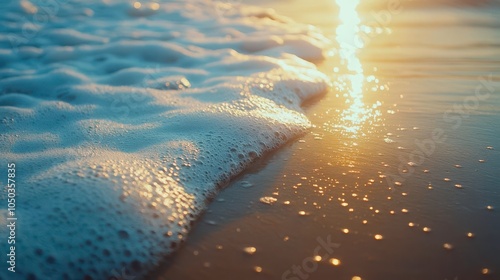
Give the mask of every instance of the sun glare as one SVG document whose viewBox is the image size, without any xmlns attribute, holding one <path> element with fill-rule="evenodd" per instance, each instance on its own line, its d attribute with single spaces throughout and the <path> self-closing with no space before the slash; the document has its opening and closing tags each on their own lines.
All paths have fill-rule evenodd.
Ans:
<svg viewBox="0 0 500 280">
<path fill-rule="evenodd" d="M 339 8 L 339 24 L 336 30 L 336 40 L 339 47 L 338 53 L 340 57 L 340 69 L 335 71 L 340 73 L 337 80 L 337 87 L 344 94 L 348 108 L 341 113 L 341 124 L 342 132 L 348 134 L 353 138 L 358 138 L 361 129 L 364 123 L 370 118 L 374 117 L 376 113 L 373 106 L 367 106 L 363 101 L 363 90 L 365 81 L 365 77 L 362 64 L 358 56 L 357 52 L 365 46 L 360 38 L 361 20 L 356 9 L 360 0 L 335 0 Z"/>
</svg>

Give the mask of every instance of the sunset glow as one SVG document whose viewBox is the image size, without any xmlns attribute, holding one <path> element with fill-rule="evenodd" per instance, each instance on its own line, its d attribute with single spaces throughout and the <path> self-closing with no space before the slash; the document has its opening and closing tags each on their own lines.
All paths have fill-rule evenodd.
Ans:
<svg viewBox="0 0 500 280">
<path fill-rule="evenodd" d="M 366 78 L 364 72 L 362 63 L 358 56 L 358 52 L 365 46 L 360 36 L 361 20 L 356 9 L 360 1 L 338 0 L 336 2 L 339 7 L 339 24 L 336 30 L 336 40 L 339 47 L 338 55 L 339 53 L 341 63 L 339 71 L 340 74 L 337 81 L 337 87 L 343 93 L 346 98 L 345 102 L 348 104 L 348 108 L 341 114 L 342 118 L 339 125 L 342 129 L 343 133 L 347 133 L 353 138 L 358 138 L 362 125 L 369 119 L 375 117 L 378 113 L 373 110 L 379 105 L 374 103 L 374 106 L 369 106 L 363 102 L 363 90 Z"/>
</svg>

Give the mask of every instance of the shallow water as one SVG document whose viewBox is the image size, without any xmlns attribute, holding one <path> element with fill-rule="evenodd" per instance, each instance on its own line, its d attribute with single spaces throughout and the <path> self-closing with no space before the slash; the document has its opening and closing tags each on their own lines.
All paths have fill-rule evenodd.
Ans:
<svg viewBox="0 0 500 280">
<path fill-rule="evenodd" d="M 256 8 L 225 9 L 216 2 L 192 0 L 151 2 L 132 2 L 119 0 L 89 1 L 23 1 L 5 1 L 0 17 L 0 166 L 8 167 L 9 177 L 0 175 L 0 185 L 7 186 L 0 192 L 0 236 L 10 236 L 0 245 L 1 257 L 0 279 L 103 279 L 132 271 L 135 277 L 141 277 L 177 248 L 186 237 L 194 221 L 206 207 L 206 201 L 217 189 L 252 163 L 255 158 L 277 148 L 312 127 L 301 107 L 302 100 L 327 92 L 330 80 L 309 61 L 323 58 L 322 46 L 327 40 L 319 32 L 302 25 L 273 21 L 274 14 Z M 19 218 L 15 230 L 8 218 Z M 16 191 L 20 198 L 14 203 Z"/>
<path fill-rule="evenodd" d="M 332 1 L 319 1 L 314 5 L 297 1 L 264 3 L 295 19 L 321 27 L 334 41 L 334 50 L 320 68 L 335 81 L 332 90 L 320 100 L 313 100 L 306 105 L 307 115 L 315 126 L 310 132 L 278 152 L 262 160 L 254 168 L 238 178 L 217 196 L 180 251 L 153 276 L 162 279 L 499 279 L 500 267 L 500 216 L 500 140 L 500 51 L 499 10 L 493 4 L 420 7 L 404 6 L 400 13 L 393 15 L 373 33 L 361 35 L 355 31 L 386 11 L 383 5 L 355 10 L 340 0 L 340 12 L 351 16 L 349 21 L 338 21 L 339 7 Z M 335 243 L 329 249 L 315 250 L 322 242 L 317 238 Z M 259 202 L 261 197 L 274 197 L 278 200 L 271 204 Z M 352 43 L 358 36 L 365 36 L 362 44 Z M 245 247 L 255 247 L 255 253 L 244 252 Z M 352 15 L 359 17 L 359 22 L 352 20 Z"/>
</svg>

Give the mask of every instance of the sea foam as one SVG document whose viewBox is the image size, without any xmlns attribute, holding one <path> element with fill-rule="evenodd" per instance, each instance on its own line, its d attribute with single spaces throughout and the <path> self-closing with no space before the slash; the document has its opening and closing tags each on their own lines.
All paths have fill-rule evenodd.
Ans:
<svg viewBox="0 0 500 280">
<path fill-rule="evenodd" d="M 159 264 L 163 258 L 173 252 L 186 237 L 192 224 L 218 189 L 258 157 L 278 147 L 311 127 L 300 107 L 303 101 L 328 90 L 329 81 L 310 61 L 321 60 L 328 40 L 312 27 L 297 24 L 270 11 L 241 5 L 208 1 L 150 2 L 133 3 L 119 0 L 89 1 L 21 1 L 4 2 L 0 31 L 0 146 L 2 171 L 10 161 L 16 164 L 17 176 L 16 191 L 17 243 L 16 274 L 1 269 L 0 279 L 103 279 L 128 275 L 140 277 Z M 2 191 L 0 236 L 7 236 L 7 191 Z M 1 263 L 6 264 L 7 242 L 1 242 Z M 1 176 L 1 184 L 6 185 L 6 176 Z"/>
</svg>

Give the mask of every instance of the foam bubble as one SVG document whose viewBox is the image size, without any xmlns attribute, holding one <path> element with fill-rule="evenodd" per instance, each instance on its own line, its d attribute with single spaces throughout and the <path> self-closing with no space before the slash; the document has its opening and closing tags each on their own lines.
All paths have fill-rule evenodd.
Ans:
<svg viewBox="0 0 500 280">
<path fill-rule="evenodd" d="M 211 1 L 162 2 L 152 6 L 148 3 L 136 4 L 119 0 L 89 2 L 66 1 L 50 13 L 50 21 L 35 23 L 29 37 L 22 37 L 23 24 L 43 9 L 42 4 L 25 0 L 5 2 L 7 12 L 0 15 L 2 34 L 17 34 L 13 42 L 9 36 L 0 36 L 0 117 L 0 149 L 3 156 L 0 163 L 15 162 L 22 177 L 22 203 L 17 210 L 19 221 L 17 251 L 22 252 L 17 259 L 17 275 L 23 278 L 51 279 L 76 278 L 106 279 L 116 272 L 126 271 L 135 277 L 139 277 L 156 266 L 166 256 L 173 252 L 186 237 L 194 220 L 205 209 L 207 200 L 215 195 L 217 190 L 256 159 L 305 131 L 311 125 L 299 106 L 307 99 L 324 92 L 328 87 L 328 79 L 310 61 L 322 59 L 322 48 L 328 41 L 313 28 L 296 24 L 269 11 L 236 5 L 218 14 Z M 7 227 L 1 225 L 0 233 L 5 236 Z M 0 279 L 7 272 L 1 270 Z"/>
</svg>

